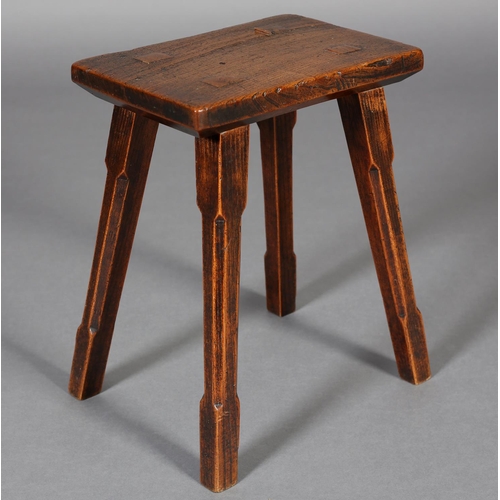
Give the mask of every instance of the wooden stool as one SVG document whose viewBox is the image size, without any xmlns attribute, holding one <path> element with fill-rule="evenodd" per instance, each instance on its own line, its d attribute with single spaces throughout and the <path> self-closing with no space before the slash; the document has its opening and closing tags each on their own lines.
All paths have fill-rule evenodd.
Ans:
<svg viewBox="0 0 500 500">
<path fill-rule="evenodd" d="M 292 225 L 292 135 L 297 109 L 333 99 L 338 101 L 389 325 L 400 377 L 416 385 L 431 377 L 422 317 L 416 306 L 392 170 L 393 151 L 383 86 L 401 80 L 423 69 L 423 54 L 418 48 L 295 15 L 282 15 L 178 40 L 95 57 L 73 64 L 72 80 L 95 95 L 115 105 L 106 156 L 107 178 L 89 287 L 82 323 L 78 330 L 69 388 L 70 393 L 81 400 L 100 393 L 113 331 L 158 125 L 162 123 L 195 136 L 197 203 L 202 214 L 203 245 L 205 390 L 200 409 L 201 455 L 201 482 L 213 491 L 223 491 L 236 483 L 239 433 L 239 402 L 236 389 L 241 214 L 246 205 L 249 123 L 259 123 L 264 181 L 267 252 L 265 256 L 267 308 L 281 317 L 295 310 L 296 272 Z"/>
</svg>

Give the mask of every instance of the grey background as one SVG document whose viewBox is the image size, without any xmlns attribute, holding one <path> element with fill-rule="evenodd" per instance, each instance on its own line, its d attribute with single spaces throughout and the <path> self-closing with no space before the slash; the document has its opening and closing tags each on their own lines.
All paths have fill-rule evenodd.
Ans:
<svg viewBox="0 0 500 500">
<path fill-rule="evenodd" d="M 396 155 L 394 166 L 418 304 L 424 315 L 434 378 L 417 388 L 399 380 L 336 102 L 327 103 L 300 111 L 295 131 L 294 170 L 295 233 L 298 264 L 298 311 L 281 320 L 265 310 L 263 260 L 265 248 L 262 193 L 257 126 L 252 126 L 248 205 L 243 220 L 239 378 L 241 406 L 240 482 L 217 499 L 496 499 L 497 446 L 496 405 L 497 386 L 496 109 L 496 2 L 491 0 L 444 2 L 347 1 L 269 2 L 113 2 L 7 1 L 3 5 L 3 499 L 207 499 L 216 497 L 198 483 L 198 404 L 202 394 L 201 218 L 195 203 L 193 137 L 161 126 L 120 310 L 103 393 L 87 402 L 76 402 L 66 391 L 75 333 L 83 308 L 105 176 L 104 155 L 112 107 L 70 83 L 70 63 L 81 58 L 171 39 L 285 12 L 294 12 L 422 47 L 426 57 L 425 71 L 386 90 Z"/>
</svg>

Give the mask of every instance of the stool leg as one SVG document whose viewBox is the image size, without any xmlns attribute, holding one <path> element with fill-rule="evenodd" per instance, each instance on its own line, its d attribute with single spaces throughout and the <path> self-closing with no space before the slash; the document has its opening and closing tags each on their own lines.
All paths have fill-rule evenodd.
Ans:
<svg viewBox="0 0 500 500">
<path fill-rule="evenodd" d="M 156 135 L 158 123 L 119 107 L 114 107 L 106 156 L 107 176 L 90 280 L 82 322 L 77 332 L 75 349 L 69 385 L 69 392 L 79 399 L 85 399 L 98 394 L 101 390 L 115 322 L 141 204 Z"/>
<path fill-rule="evenodd" d="M 358 188 L 372 251 L 390 330 L 399 373 L 404 380 L 416 384 L 423 382 L 431 376 L 422 316 L 416 305 L 392 168 L 393 149 L 384 92 L 383 88 L 379 88 L 338 99 L 341 115 Z"/>
<path fill-rule="evenodd" d="M 263 175 L 267 249 L 265 256 L 265 268 L 267 307 L 269 311 L 280 316 L 284 316 L 295 311 L 296 287 L 296 257 L 293 250 L 293 216 L 292 193 L 292 130 L 296 122 L 296 111 L 285 114 L 259 122 Z"/>
<path fill-rule="evenodd" d="M 237 472 L 239 429 L 239 401 L 236 388 L 237 378 L 237 347 L 241 216 L 246 204 L 248 159 L 249 126 L 243 126 L 221 134 L 205 138 L 197 138 L 195 143 L 197 188 L 197 203 L 202 214 L 203 242 L 204 339 L 204 364 L 205 370 L 204 395 L 200 404 L 201 481 L 208 489 L 218 492 L 226 489 L 237 483 Z"/>
</svg>

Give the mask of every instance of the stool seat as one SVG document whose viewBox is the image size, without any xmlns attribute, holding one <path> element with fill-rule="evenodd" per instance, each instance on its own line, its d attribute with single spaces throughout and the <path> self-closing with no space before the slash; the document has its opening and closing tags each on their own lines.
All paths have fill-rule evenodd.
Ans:
<svg viewBox="0 0 500 500">
<path fill-rule="evenodd" d="M 199 35 L 81 60 L 72 65 L 72 80 L 102 99 L 139 112 L 161 122 L 197 136 L 220 132 L 351 93 L 366 90 L 404 79 L 423 68 L 423 54 L 418 48 L 297 15 L 279 15 Z"/>
</svg>

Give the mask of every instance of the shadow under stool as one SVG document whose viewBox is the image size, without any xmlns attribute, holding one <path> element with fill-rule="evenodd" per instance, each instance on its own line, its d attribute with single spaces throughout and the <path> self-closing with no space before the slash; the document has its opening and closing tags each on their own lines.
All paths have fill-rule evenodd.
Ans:
<svg viewBox="0 0 500 500">
<path fill-rule="evenodd" d="M 431 377 L 422 317 L 416 305 L 392 169 L 393 151 L 383 86 L 405 79 L 424 67 L 421 49 L 296 15 L 280 15 L 196 36 L 81 60 L 72 66 L 72 81 L 114 105 L 106 156 L 107 176 L 89 287 L 82 322 L 78 330 L 68 391 L 80 400 L 100 392 L 158 125 L 162 123 L 195 136 L 197 203 L 202 215 L 204 319 L 204 394 L 200 404 L 201 482 L 212 491 L 221 491 L 236 484 L 239 434 L 239 401 L 236 388 L 241 215 L 246 205 L 249 138 L 249 124 L 256 122 L 259 126 L 263 169 L 267 250 L 265 258 L 267 308 L 280 317 L 295 311 L 296 261 L 293 246 L 292 211 L 292 135 L 297 109 L 337 98 L 348 145 L 400 375 L 405 380 L 417 385 Z"/>
</svg>

